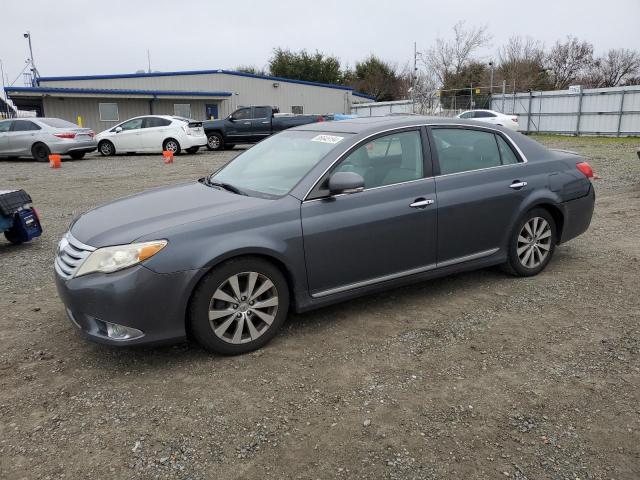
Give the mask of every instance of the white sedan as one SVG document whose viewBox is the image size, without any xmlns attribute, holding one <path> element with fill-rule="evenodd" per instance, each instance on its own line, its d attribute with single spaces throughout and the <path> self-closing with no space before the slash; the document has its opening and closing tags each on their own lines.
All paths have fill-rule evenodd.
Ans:
<svg viewBox="0 0 640 480">
<path fill-rule="evenodd" d="M 179 154 L 183 150 L 189 153 L 196 153 L 200 147 L 207 145 L 207 139 L 201 122 L 180 117 L 164 115 L 151 115 L 132 118 L 98 134 L 95 138 L 98 142 L 98 151 L 104 156 L 110 156 L 118 153 L 171 151 L 175 154 Z"/>
<path fill-rule="evenodd" d="M 518 117 L 515 115 L 506 115 L 502 113 L 490 110 L 474 110 L 466 111 L 458 115 L 457 118 L 473 120 L 499 125 L 510 129 L 516 131 L 520 130 L 520 127 L 518 123 Z"/>
</svg>

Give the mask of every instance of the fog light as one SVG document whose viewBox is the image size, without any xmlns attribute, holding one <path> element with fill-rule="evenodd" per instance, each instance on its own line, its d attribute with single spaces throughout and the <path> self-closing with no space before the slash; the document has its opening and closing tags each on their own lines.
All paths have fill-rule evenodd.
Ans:
<svg viewBox="0 0 640 480">
<path fill-rule="evenodd" d="M 105 321 L 107 332 L 108 337 L 115 340 L 125 340 L 134 339 L 143 336 L 143 332 L 137 329 Z"/>
</svg>

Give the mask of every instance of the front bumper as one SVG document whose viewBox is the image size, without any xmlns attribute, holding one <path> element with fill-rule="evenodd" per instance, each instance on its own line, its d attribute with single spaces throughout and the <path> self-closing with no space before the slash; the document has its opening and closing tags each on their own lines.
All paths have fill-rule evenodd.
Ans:
<svg viewBox="0 0 640 480">
<path fill-rule="evenodd" d="M 86 153 L 94 151 L 97 149 L 97 140 L 91 140 L 89 141 L 73 141 L 53 143 L 48 145 L 52 153 L 61 155 L 68 154 L 72 152 L 86 152 Z"/>
<path fill-rule="evenodd" d="M 191 291 L 198 277 L 198 270 L 165 274 L 158 274 L 140 264 L 127 269 L 109 274 L 94 273 L 66 280 L 54 273 L 58 293 L 65 306 L 67 314 L 72 322 L 86 338 L 99 343 L 114 345 L 131 345 L 169 343 L 182 340 L 186 337 L 185 320 L 186 311 Z M 136 329 L 142 331 L 142 336 L 125 340 L 116 340 L 109 337 L 104 322 L 108 322 Z"/>
</svg>

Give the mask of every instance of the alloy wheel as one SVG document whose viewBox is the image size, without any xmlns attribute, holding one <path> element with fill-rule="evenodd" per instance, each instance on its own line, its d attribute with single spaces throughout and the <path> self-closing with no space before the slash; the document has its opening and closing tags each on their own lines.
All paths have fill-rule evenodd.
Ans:
<svg viewBox="0 0 640 480">
<path fill-rule="evenodd" d="M 267 331 L 275 319 L 278 309 L 279 298 L 277 289 L 271 279 L 259 272 L 242 272 L 227 278 L 215 291 L 210 301 L 208 314 L 211 328 L 217 337 L 226 342 L 233 344 L 247 343 L 255 340 Z"/>
<path fill-rule="evenodd" d="M 100 151 L 103 155 L 108 156 L 110 156 L 112 153 L 112 149 L 111 144 L 110 144 L 106 142 L 104 143 L 102 143 L 100 147 Z"/>
<path fill-rule="evenodd" d="M 549 222 L 541 217 L 533 217 L 526 221 L 518 236 L 516 250 L 520 263 L 525 267 L 531 269 L 536 268 L 544 262 L 551 250 L 552 232 Z"/>
<path fill-rule="evenodd" d="M 216 136 L 213 135 L 208 137 L 208 146 L 212 149 L 218 149 L 220 146 L 220 139 Z"/>
<path fill-rule="evenodd" d="M 178 150 L 178 146 L 176 142 L 171 140 L 165 143 L 165 150 L 167 151 L 174 152 L 174 153 Z"/>
</svg>

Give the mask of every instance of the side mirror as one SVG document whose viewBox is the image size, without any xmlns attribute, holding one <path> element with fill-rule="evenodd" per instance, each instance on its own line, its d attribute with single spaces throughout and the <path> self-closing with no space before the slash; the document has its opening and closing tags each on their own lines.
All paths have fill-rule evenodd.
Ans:
<svg viewBox="0 0 640 480">
<path fill-rule="evenodd" d="M 329 189 L 331 195 L 356 193 L 364 190 L 365 183 L 362 176 L 354 172 L 337 172 L 330 177 L 328 185 Z"/>
<path fill-rule="evenodd" d="M 231 122 L 235 122 L 235 119 L 231 114 L 228 118 L 229 121 Z"/>
<path fill-rule="evenodd" d="M 121 126 L 119 126 L 115 128 L 115 133 L 119 133 L 123 130 Z"/>
</svg>

